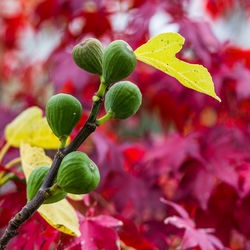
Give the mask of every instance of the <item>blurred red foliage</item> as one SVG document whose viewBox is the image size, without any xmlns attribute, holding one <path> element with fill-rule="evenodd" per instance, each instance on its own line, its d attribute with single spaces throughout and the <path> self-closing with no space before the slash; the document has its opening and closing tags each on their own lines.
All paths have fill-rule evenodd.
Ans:
<svg viewBox="0 0 250 250">
<path fill-rule="evenodd" d="M 106 45 L 114 39 L 124 39 L 135 49 L 149 38 L 151 17 L 160 11 L 168 15 L 171 24 L 176 24 L 186 40 L 184 49 L 177 56 L 189 62 L 202 64 L 207 67 L 213 78 L 217 94 L 222 98 L 222 104 L 211 98 L 183 87 L 174 79 L 150 67 L 138 62 L 135 72 L 128 78 L 139 86 L 143 95 L 143 104 L 136 116 L 124 121 L 111 121 L 99 128 L 80 149 L 88 153 L 100 168 L 101 182 L 97 190 L 88 196 L 89 202 L 84 201 L 72 202 L 79 213 L 81 238 L 70 237 L 54 229 L 36 214 L 21 227 L 18 236 L 11 241 L 8 249 L 89 249 L 140 249 L 185 249 L 250 249 L 250 93 L 250 47 L 244 48 L 229 42 L 222 42 L 215 36 L 210 23 L 189 17 L 188 8 L 190 1 L 186 0 L 167 1 L 115 0 L 100 1 L 56 0 L 37 1 L 33 0 L 0 0 L 0 109 L 2 114 L 0 124 L 0 147 L 4 141 L 4 126 L 18 113 L 29 106 L 36 105 L 44 108 L 48 99 L 53 93 L 62 92 L 73 94 L 80 100 L 85 111 L 82 119 L 71 136 L 75 136 L 86 119 L 91 106 L 91 98 L 98 86 L 98 78 L 82 71 L 73 62 L 70 51 L 74 45 L 87 37 L 96 37 Z M 0 199 L 0 226 L 2 233 L 10 219 L 26 201 L 24 184 L 15 179 L 7 189 L 2 188 Z M 226 0 L 204 0 L 205 11 L 215 19 L 222 19 L 229 10 L 233 12 L 235 6 L 250 11 L 250 1 Z M 4 160 L 3 165 L 17 151 L 10 151 Z M 124 24 L 118 23 L 124 17 Z M 123 25 L 122 29 L 116 26 Z"/>
</svg>

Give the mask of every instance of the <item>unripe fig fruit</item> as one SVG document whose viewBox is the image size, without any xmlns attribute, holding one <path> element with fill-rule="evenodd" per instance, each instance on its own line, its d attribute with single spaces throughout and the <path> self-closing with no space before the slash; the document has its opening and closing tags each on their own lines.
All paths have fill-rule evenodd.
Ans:
<svg viewBox="0 0 250 250">
<path fill-rule="evenodd" d="M 102 68 L 103 50 L 102 43 L 101 45 L 100 41 L 94 38 L 88 38 L 90 39 L 85 40 L 74 47 L 72 53 L 73 58 L 76 64 L 81 68 L 87 71 L 88 72 L 100 75 L 102 75 Z"/>
<path fill-rule="evenodd" d="M 139 108 L 141 104 L 142 100 L 142 96 L 138 86 L 129 81 L 122 81 L 115 84 L 111 87 L 107 93 L 105 100 L 105 109 L 107 113 L 111 111 L 112 117 L 112 118 L 119 119 L 125 119 L 135 114 Z"/>
<path fill-rule="evenodd" d="M 28 201 L 32 199 L 35 195 L 41 186 L 45 179 L 49 171 L 50 167 L 48 166 L 41 166 L 39 167 L 34 169 L 31 174 L 28 180 L 27 187 L 27 197 Z M 65 191 L 61 190 L 56 194 L 50 197 L 46 200 L 45 199 L 44 204 L 54 203 L 61 200 L 65 198 L 67 194 Z"/>
<path fill-rule="evenodd" d="M 46 117 L 49 125 L 56 136 L 60 138 L 64 137 L 68 137 L 80 119 L 82 114 L 82 108 L 81 104 L 77 99 L 70 95 L 61 93 L 56 95 L 52 96 L 49 100 L 46 107 Z"/>
<path fill-rule="evenodd" d="M 76 194 L 83 194 L 88 193 L 94 190 L 98 185 L 100 180 L 100 176 L 98 168 L 96 165 L 84 152 L 74 151 L 65 156 L 61 163 L 57 176 L 57 181 L 60 187 L 65 191 L 69 193 Z"/>
<path fill-rule="evenodd" d="M 133 71 L 136 65 L 137 60 L 133 50 L 132 49 L 129 45 L 129 44 L 122 40 L 118 40 L 111 42 L 107 47 L 104 52 L 103 61 L 103 76 L 107 85 L 111 85 L 110 84 L 121 80 L 125 78 L 130 75 Z"/>
</svg>

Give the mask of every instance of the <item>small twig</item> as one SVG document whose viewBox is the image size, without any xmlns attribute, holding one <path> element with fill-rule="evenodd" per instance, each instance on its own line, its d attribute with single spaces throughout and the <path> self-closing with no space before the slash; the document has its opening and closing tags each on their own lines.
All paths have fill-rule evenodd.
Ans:
<svg viewBox="0 0 250 250">
<path fill-rule="evenodd" d="M 16 165 L 16 164 L 21 162 L 21 158 L 19 157 L 17 158 L 16 158 L 12 160 L 5 165 L 5 168 L 8 169 L 15 165 Z M 4 171 L 0 173 L 0 181 L 2 179 L 5 174 L 5 171 Z"/>
<path fill-rule="evenodd" d="M 7 182 L 11 180 L 18 179 L 18 177 L 13 173 L 9 173 L 5 175 L 0 179 L 0 187 L 1 187 L 7 183 Z"/>
<path fill-rule="evenodd" d="M 0 240 L 0 250 L 5 249 L 9 241 L 18 234 L 18 229 L 26 220 L 30 218 L 43 203 L 48 195 L 49 189 L 52 186 L 55 179 L 62 160 L 67 154 L 78 149 L 80 145 L 84 142 L 89 135 L 94 132 L 97 126 L 96 123 L 96 119 L 105 95 L 106 91 L 103 91 L 103 85 L 102 83 L 97 93 L 100 93 L 100 88 L 102 91 L 102 96 L 97 95 L 93 103 L 92 109 L 88 119 L 80 131 L 72 141 L 66 148 L 60 148 L 56 155 L 54 159 L 51 167 L 41 187 L 33 199 L 24 206 L 21 211 L 16 214 L 11 220 L 6 230 Z"/>
<path fill-rule="evenodd" d="M 0 162 L 1 162 L 6 153 L 10 147 L 11 145 L 7 142 L 2 148 L 0 152 Z"/>
<path fill-rule="evenodd" d="M 18 157 L 10 161 L 6 164 L 5 163 L 5 168 L 8 169 L 15 165 L 16 165 L 16 164 L 21 162 L 21 157 Z"/>
</svg>

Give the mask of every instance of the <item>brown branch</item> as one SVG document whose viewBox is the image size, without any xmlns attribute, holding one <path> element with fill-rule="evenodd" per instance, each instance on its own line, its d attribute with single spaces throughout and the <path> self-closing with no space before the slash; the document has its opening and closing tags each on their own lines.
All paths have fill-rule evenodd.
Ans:
<svg viewBox="0 0 250 250">
<path fill-rule="evenodd" d="M 16 214 L 10 221 L 6 230 L 2 236 L 0 240 L 0 250 L 5 249 L 9 241 L 18 234 L 18 230 L 21 225 L 34 214 L 37 210 L 43 203 L 47 197 L 49 188 L 52 186 L 55 179 L 62 160 L 67 154 L 78 149 L 80 145 L 84 142 L 89 135 L 94 132 L 97 126 L 96 123 L 96 118 L 101 106 L 103 100 L 103 96 L 102 98 L 98 97 L 96 101 L 93 104 L 91 112 L 89 117 L 83 127 L 70 144 L 65 148 L 58 151 L 54 159 L 51 167 L 48 174 L 45 179 L 41 187 L 33 199 L 24 206 L 21 211 Z"/>
</svg>

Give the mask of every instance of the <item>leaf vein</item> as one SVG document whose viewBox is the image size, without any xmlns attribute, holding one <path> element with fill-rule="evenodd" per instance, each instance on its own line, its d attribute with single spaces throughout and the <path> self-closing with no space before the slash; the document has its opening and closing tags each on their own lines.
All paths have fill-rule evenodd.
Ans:
<svg viewBox="0 0 250 250">
<path fill-rule="evenodd" d="M 164 64 L 166 63 L 162 63 L 162 62 L 152 58 L 148 59 L 151 60 L 159 64 L 165 66 L 163 67 L 169 68 L 169 69 L 174 71 L 177 74 L 183 78 L 187 81 L 193 86 L 194 86 L 202 92 L 206 92 L 204 93 L 209 92 L 205 90 L 199 86 L 183 75 L 172 67 L 169 67 L 171 66 Z M 146 57 L 140 57 L 144 60 L 149 62 L 150 63 Z M 209 93 L 212 93 L 210 90 Z"/>
<path fill-rule="evenodd" d="M 174 45 L 175 44 L 179 43 L 177 42 L 173 42 L 175 43 L 172 43 L 168 45 L 157 50 L 145 52 L 143 53 L 138 54 L 140 53 L 136 53 L 136 55 L 141 56 L 142 55 L 149 54 L 153 54 L 161 51 L 166 49 L 167 48 L 168 48 Z"/>
</svg>

